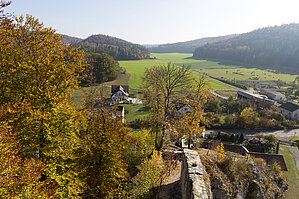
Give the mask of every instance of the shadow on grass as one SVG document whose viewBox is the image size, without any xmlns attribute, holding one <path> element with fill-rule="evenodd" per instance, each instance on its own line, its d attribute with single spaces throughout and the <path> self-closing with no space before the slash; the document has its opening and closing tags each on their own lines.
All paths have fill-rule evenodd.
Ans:
<svg viewBox="0 0 299 199">
<path fill-rule="evenodd" d="M 138 112 L 143 112 L 151 110 L 150 109 L 150 107 L 148 106 L 143 106 L 145 107 L 140 107 L 142 108 L 138 109 Z"/>
<path fill-rule="evenodd" d="M 228 60 L 215 59 L 211 58 L 197 57 L 190 57 L 186 58 L 183 59 L 206 60 L 216 62 L 220 65 L 229 66 L 238 66 L 242 68 L 254 68 L 262 70 L 270 70 L 274 73 L 280 74 L 279 73 L 283 74 L 287 74 L 296 75 L 298 74 L 297 70 L 290 67 L 285 68 L 280 66 L 274 66 L 270 64 L 266 65 L 254 64 L 253 62 L 252 64 L 239 62 L 238 61 Z"/>
<path fill-rule="evenodd" d="M 295 144 L 299 150 L 299 140 L 295 140 L 295 142 L 294 140 Z"/>
</svg>

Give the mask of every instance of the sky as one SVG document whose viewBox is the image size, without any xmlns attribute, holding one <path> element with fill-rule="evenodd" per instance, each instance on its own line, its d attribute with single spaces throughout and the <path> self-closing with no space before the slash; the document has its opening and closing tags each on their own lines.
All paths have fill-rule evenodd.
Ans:
<svg viewBox="0 0 299 199">
<path fill-rule="evenodd" d="M 93 34 L 104 34 L 120 38 L 134 43 L 145 44 L 158 44 L 179 42 L 208 37 L 236 34 L 248 32 L 256 29 L 270 26 L 294 23 L 299 23 L 299 0 L 11 0 L 12 4 L 6 9 L 6 12 L 13 13 L 18 16 L 28 14 L 32 15 L 44 23 L 46 27 L 50 26 L 60 33 L 84 39 Z"/>
</svg>

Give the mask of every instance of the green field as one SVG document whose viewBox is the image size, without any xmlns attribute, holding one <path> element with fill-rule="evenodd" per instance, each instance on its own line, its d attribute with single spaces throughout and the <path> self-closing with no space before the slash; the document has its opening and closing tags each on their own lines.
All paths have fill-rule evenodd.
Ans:
<svg viewBox="0 0 299 199">
<path fill-rule="evenodd" d="M 121 67 L 124 67 L 126 70 L 131 76 L 129 82 L 129 86 L 134 89 L 138 89 L 142 88 L 142 77 L 144 73 L 146 67 L 150 67 L 156 65 L 166 64 L 170 62 L 177 64 L 181 61 L 181 62 L 186 60 L 183 58 L 193 54 L 182 54 L 178 53 L 164 54 L 156 54 L 152 54 L 160 59 L 137 60 L 129 61 L 119 61 Z M 207 80 L 214 89 L 231 89 L 233 88 L 229 86 L 217 81 L 211 79 L 207 79 Z M 197 76 L 197 74 L 194 75 Z M 160 57 L 157 56 L 159 55 Z"/>
<path fill-rule="evenodd" d="M 239 66 L 228 66 L 219 64 L 218 62 L 206 60 L 202 60 L 192 59 L 193 54 L 189 53 L 152 53 L 152 56 L 162 60 L 166 62 L 170 62 L 174 63 L 178 65 L 182 65 L 191 66 L 192 69 L 196 69 L 213 68 L 232 68 L 241 67 Z"/>
<path fill-rule="evenodd" d="M 131 75 L 130 77 L 129 84 L 130 88 L 138 89 L 142 88 L 142 77 L 144 74 L 145 69 L 146 67 L 150 67 L 156 65 L 162 64 L 166 63 L 160 60 L 148 59 L 144 60 L 139 60 L 123 61 L 119 61 L 120 66 L 125 68 L 127 72 Z"/>
<path fill-rule="evenodd" d="M 296 163 L 293 155 L 286 146 L 281 145 L 280 147 L 279 154 L 282 154 L 284 157 L 288 170 L 288 171 L 283 172 L 287 175 L 288 185 L 289 185 L 288 190 L 286 193 L 286 198 L 291 198 L 289 199 L 295 198 L 299 198 L 299 194 L 298 190 L 299 184 L 299 172 L 296 167 Z"/>
<path fill-rule="evenodd" d="M 191 66 L 191 69 L 198 71 L 201 73 L 206 73 L 210 76 L 218 78 L 222 77 L 228 79 L 239 81 L 267 81 L 280 80 L 288 83 L 293 82 L 297 75 L 282 74 L 278 74 L 273 72 L 269 70 L 262 70 L 254 68 L 247 68 L 244 66 L 225 65 L 218 63 L 220 62 L 205 60 L 198 60 L 190 58 L 193 54 L 173 53 L 154 53 L 151 55 L 167 62 L 171 62 L 180 65 L 186 65 Z"/>
<path fill-rule="evenodd" d="M 296 77 L 296 75 L 283 74 L 279 74 L 263 70 L 252 68 L 237 68 L 233 69 L 195 69 L 198 71 L 202 73 L 206 73 L 210 76 L 218 78 L 224 78 L 239 81 L 268 81 L 281 80 L 281 81 L 289 83 L 293 81 Z"/>
</svg>

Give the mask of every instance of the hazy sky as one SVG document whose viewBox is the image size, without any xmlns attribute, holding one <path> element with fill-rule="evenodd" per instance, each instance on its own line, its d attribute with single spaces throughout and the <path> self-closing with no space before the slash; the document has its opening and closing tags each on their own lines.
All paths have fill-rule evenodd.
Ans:
<svg viewBox="0 0 299 199">
<path fill-rule="evenodd" d="M 85 38 L 90 35 L 99 33 L 113 36 L 137 43 L 148 44 L 168 43 L 191 40 L 206 37 L 248 32 L 258 28 L 289 23 L 299 23 L 299 0 L 12 0 L 12 4 L 5 11 L 12 12 L 17 15 L 24 14 L 30 14 L 41 20 L 46 26 L 50 26 L 57 30 L 57 32 L 82 38 Z"/>
</svg>

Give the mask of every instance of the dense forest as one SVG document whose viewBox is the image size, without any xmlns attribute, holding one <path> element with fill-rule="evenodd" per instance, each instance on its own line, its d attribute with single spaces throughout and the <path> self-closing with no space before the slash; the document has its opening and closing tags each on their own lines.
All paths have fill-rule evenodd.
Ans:
<svg viewBox="0 0 299 199">
<path fill-rule="evenodd" d="M 113 37 L 107 35 L 97 34 L 98 35 L 93 35 L 85 39 L 78 44 L 78 47 L 88 52 L 97 53 L 104 53 L 108 54 L 117 60 L 138 60 L 147 58 L 151 57 L 150 56 L 147 48 L 138 44 L 134 44 L 124 40 Z"/>
<path fill-rule="evenodd" d="M 288 25 L 277 26 L 264 28 L 252 31 L 227 40 L 205 45 L 196 49 L 193 55 L 194 58 L 207 59 L 217 59 L 237 62 L 241 64 L 245 64 L 259 66 L 262 68 L 269 68 L 274 69 L 280 72 L 285 72 L 298 74 L 299 68 L 299 24 L 290 24 Z"/>
<path fill-rule="evenodd" d="M 119 65 L 119 63 L 113 59 L 113 57 L 107 54 L 103 53 L 101 54 L 97 53 L 93 53 L 88 56 L 87 61 L 92 67 L 93 72 L 94 80 L 96 83 L 100 83 L 110 81 L 116 79 L 122 69 Z"/>
<path fill-rule="evenodd" d="M 202 46 L 207 45 L 205 44 L 221 41 L 226 40 L 235 36 L 237 35 L 227 35 L 229 36 L 210 37 L 199 39 L 183 42 L 172 43 L 168 44 L 164 44 L 156 46 L 150 48 L 150 52 L 155 53 L 193 53 L 196 48 Z"/>
</svg>

